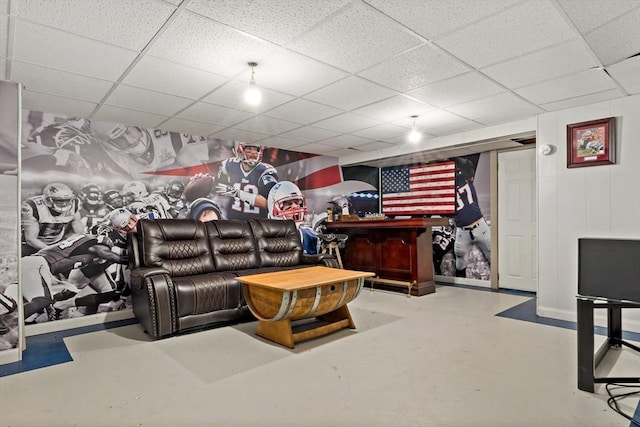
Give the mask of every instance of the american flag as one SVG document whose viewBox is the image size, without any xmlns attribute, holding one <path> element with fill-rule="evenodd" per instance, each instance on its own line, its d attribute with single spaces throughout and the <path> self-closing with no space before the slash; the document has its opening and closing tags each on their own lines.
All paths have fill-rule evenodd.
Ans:
<svg viewBox="0 0 640 427">
<path fill-rule="evenodd" d="M 383 168 L 381 172 L 382 196 L 382 212 L 386 215 L 414 215 L 437 214 L 455 214 L 455 161 L 443 162 L 423 165 Z"/>
</svg>

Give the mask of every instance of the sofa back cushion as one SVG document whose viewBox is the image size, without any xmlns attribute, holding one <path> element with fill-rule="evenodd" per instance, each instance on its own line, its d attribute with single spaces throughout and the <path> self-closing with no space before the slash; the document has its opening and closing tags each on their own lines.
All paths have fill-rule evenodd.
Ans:
<svg viewBox="0 0 640 427">
<path fill-rule="evenodd" d="M 218 220 L 204 223 L 209 237 L 209 241 L 216 271 L 232 271 L 259 267 L 257 251 L 255 247 L 252 232 L 250 226 L 246 221 L 232 220 Z"/>
<path fill-rule="evenodd" d="M 186 219 L 159 219 L 153 220 L 143 219 L 138 222 L 137 229 L 137 235 L 138 241 L 141 246 L 140 251 L 141 259 L 145 266 L 166 268 L 171 276 L 185 276 L 206 273 L 215 271 L 213 259 L 210 252 L 206 230 L 204 224 L 196 220 Z"/>
<path fill-rule="evenodd" d="M 301 264 L 301 258 L 303 250 L 300 235 L 295 223 L 291 220 L 253 219 L 248 221 L 255 238 L 261 267 L 280 267 L 293 266 Z"/>
</svg>

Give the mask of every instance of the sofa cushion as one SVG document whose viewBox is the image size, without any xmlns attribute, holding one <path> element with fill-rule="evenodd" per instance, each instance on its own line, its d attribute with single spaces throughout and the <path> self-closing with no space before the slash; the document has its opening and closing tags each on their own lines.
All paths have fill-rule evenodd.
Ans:
<svg viewBox="0 0 640 427">
<path fill-rule="evenodd" d="M 173 278 L 173 283 L 175 287 L 176 297 L 179 303 L 177 308 L 179 317 L 190 315 L 202 314 L 219 310 L 230 309 L 236 309 L 245 304 L 242 291 L 242 285 L 236 281 L 234 274 L 229 272 L 221 272 L 185 277 Z"/>
<path fill-rule="evenodd" d="M 246 221 L 233 220 L 219 220 L 205 223 L 212 255 L 216 271 L 232 271 L 259 267 L 257 251 L 255 247 L 251 229 L 249 225 Z"/>
<path fill-rule="evenodd" d="M 303 251 L 302 244 L 299 232 L 295 224 L 292 220 L 277 220 L 253 219 L 248 221 L 254 235 L 258 252 L 260 267 L 282 267 L 293 266 L 301 264 L 301 258 Z"/>
<path fill-rule="evenodd" d="M 137 226 L 138 239 L 142 247 L 141 252 L 144 264 L 148 267 L 160 267 L 166 269 L 170 276 L 177 277 L 201 274 L 215 271 L 214 265 L 207 240 L 207 233 L 203 223 L 187 219 L 167 219 L 149 220 L 141 219 Z"/>
</svg>

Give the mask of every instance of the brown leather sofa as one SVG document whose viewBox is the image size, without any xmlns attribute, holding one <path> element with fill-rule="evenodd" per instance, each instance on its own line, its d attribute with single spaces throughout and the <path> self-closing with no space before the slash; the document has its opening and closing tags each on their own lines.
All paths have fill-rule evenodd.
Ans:
<svg viewBox="0 0 640 427">
<path fill-rule="evenodd" d="M 304 255 L 300 235 L 293 221 L 262 219 L 244 221 L 220 220 L 205 223 L 189 219 L 165 219 L 149 220 L 139 220 L 136 231 L 130 233 L 129 249 L 133 311 L 145 331 L 155 338 L 166 337 L 183 331 L 237 320 L 250 315 L 243 296 L 242 285 L 235 279 L 239 276 L 319 265 L 338 268 L 337 260 L 329 254 Z"/>
</svg>

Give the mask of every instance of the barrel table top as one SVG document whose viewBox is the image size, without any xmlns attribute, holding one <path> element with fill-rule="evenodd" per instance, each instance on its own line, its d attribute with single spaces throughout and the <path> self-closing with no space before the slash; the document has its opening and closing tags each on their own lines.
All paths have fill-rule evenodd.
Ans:
<svg viewBox="0 0 640 427">
<path fill-rule="evenodd" d="M 259 286 L 286 291 L 298 290 L 345 281 L 374 276 L 373 272 L 366 272 L 333 268 L 320 266 L 313 266 L 313 267 L 250 275 L 236 278 L 239 282 L 254 286 Z"/>
</svg>

